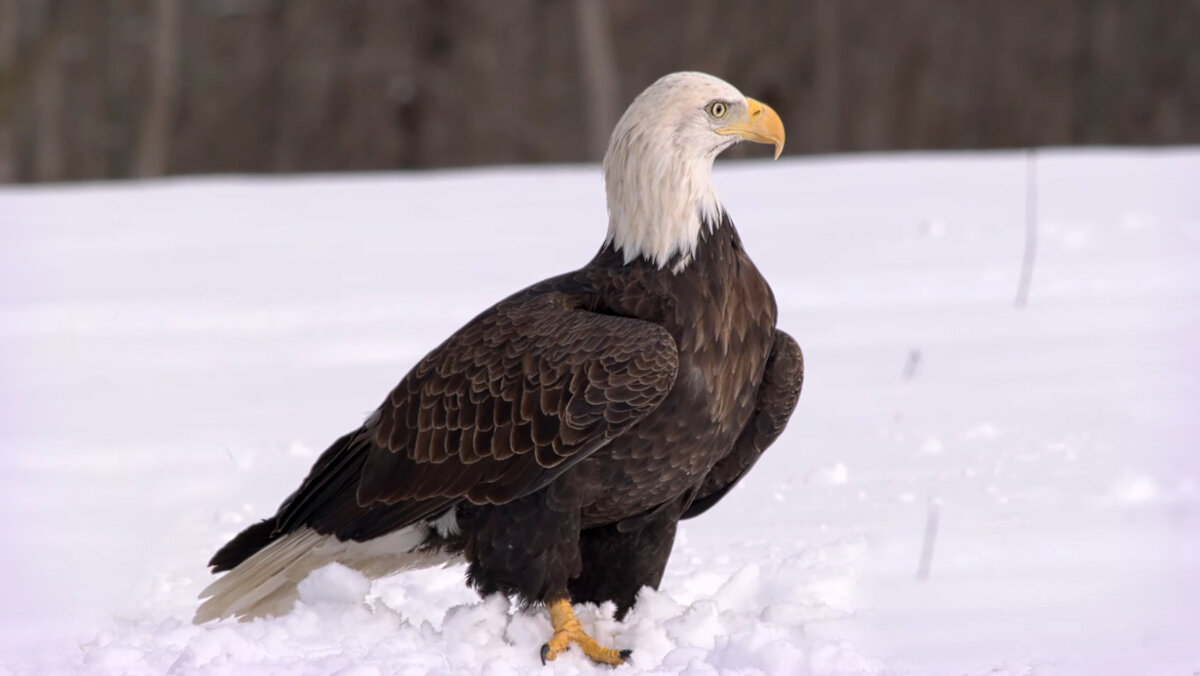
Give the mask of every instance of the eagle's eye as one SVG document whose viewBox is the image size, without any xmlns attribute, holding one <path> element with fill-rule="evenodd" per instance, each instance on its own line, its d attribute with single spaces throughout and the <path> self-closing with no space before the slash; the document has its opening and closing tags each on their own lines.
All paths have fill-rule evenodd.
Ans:
<svg viewBox="0 0 1200 676">
<path fill-rule="evenodd" d="M 712 101 L 707 107 L 707 111 L 710 116 L 716 119 L 724 118 L 728 111 L 728 106 L 725 102 L 719 101 Z"/>
</svg>

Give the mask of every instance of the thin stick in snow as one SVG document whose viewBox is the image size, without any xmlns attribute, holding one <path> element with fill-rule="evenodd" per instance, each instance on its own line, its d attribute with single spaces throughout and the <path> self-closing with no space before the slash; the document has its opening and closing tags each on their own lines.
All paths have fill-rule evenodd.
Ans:
<svg viewBox="0 0 1200 676">
<path fill-rule="evenodd" d="M 916 577 L 920 582 L 928 579 L 930 572 L 938 530 L 940 514 L 940 509 L 938 501 L 934 499 L 929 499 L 923 544 Z"/>
<path fill-rule="evenodd" d="M 915 376 L 920 365 L 922 355 L 920 349 L 911 349 L 908 355 L 903 371 L 903 376 L 905 380 L 910 380 Z"/>
<path fill-rule="evenodd" d="M 1027 306 L 1037 249 L 1037 217 L 1036 150 L 1030 147 L 1026 154 L 1027 183 L 1026 188 L 1026 238 L 1021 270 L 1015 303 L 1017 309 Z"/>
</svg>

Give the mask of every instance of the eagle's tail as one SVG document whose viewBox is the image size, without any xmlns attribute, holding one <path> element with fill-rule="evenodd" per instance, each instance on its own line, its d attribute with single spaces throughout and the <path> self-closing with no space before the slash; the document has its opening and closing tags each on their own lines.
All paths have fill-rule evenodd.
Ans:
<svg viewBox="0 0 1200 676">
<path fill-rule="evenodd" d="M 413 500 L 365 508 L 357 502 L 357 488 L 373 436 L 367 425 L 338 439 L 323 453 L 299 489 L 285 500 L 277 514 L 242 531 L 216 553 L 209 563 L 215 572 L 229 571 L 201 592 L 202 603 L 195 614 L 195 623 L 226 617 L 249 618 L 287 613 L 299 595 L 298 586 L 310 572 L 336 561 L 373 579 L 404 570 L 431 566 L 449 561 L 462 548 L 453 546 L 447 536 L 458 531 L 455 500 Z"/>
<path fill-rule="evenodd" d="M 245 529 L 218 550 L 209 563 L 215 573 L 231 570 L 256 553 L 262 550 L 281 536 L 277 531 L 275 517 L 261 521 Z"/>
<path fill-rule="evenodd" d="M 436 541 L 435 523 L 421 522 L 364 542 L 345 540 L 304 527 L 270 541 L 202 591 L 199 598 L 205 599 L 197 610 L 193 621 L 198 624 L 218 618 L 235 617 L 241 620 L 287 613 L 299 597 L 298 585 L 310 573 L 332 562 L 337 562 L 354 569 L 373 579 L 401 571 L 434 566 L 451 562 L 456 554 L 429 544 Z M 243 538 L 271 537 L 255 531 L 253 526 L 229 544 Z"/>
</svg>

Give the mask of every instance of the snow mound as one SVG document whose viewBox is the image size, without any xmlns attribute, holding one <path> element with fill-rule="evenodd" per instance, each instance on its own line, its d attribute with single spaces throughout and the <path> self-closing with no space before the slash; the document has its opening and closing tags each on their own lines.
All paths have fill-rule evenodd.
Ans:
<svg viewBox="0 0 1200 676">
<path fill-rule="evenodd" d="M 309 605 L 329 604 L 335 606 L 363 603 L 371 587 L 371 581 L 364 574 L 336 562 L 327 565 L 315 571 L 299 584 L 298 589 L 300 600 Z"/>
<path fill-rule="evenodd" d="M 331 564 L 311 574 L 301 586 L 301 599 L 290 614 L 240 623 L 228 620 L 196 626 L 176 618 L 155 621 L 119 622 L 81 644 L 75 658 L 29 662 L 11 672 L 15 674 L 58 672 L 185 675 L 236 674 L 524 674 L 542 668 L 538 650 L 549 637 L 550 623 L 544 609 L 521 610 L 499 595 L 447 608 L 439 622 L 417 621 L 380 599 L 384 596 L 363 575 L 338 564 Z M 686 604 L 664 591 L 643 590 L 637 606 L 622 623 L 613 619 L 613 605 L 577 607 L 584 629 L 601 642 L 635 651 L 627 673 L 682 674 L 731 673 L 796 674 L 877 673 L 881 664 L 842 641 L 813 640 L 805 631 L 807 621 L 846 615 L 848 581 L 841 563 L 826 566 L 827 552 L 799 558 L 783 558 L 764 567 L 751 563 L 719 581 L 712 596 Z M 593 674 L 598 669 L 574 648 L 556 659 L 544 673 Z M 377 582 L 378 587 L 406 586 L 412 583 L 399 576 Z M 438 575 L 463 579 L 462 566 L 441 570 Z M 820 569 L 838 579 L 821 579 Z"/>
</svg>

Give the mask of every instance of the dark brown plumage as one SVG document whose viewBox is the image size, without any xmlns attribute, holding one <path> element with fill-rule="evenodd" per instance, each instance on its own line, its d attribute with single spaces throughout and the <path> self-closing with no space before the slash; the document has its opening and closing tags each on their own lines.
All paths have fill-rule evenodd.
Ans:
<svg viewBox="0 0 1200 676">
<path fill-rule="evenodd" d="M 747 255 L 724 209 L 712 216 L 696 215 L 694 248 L 676 250 L 669 259 L 627 255 L 612 238 L 584 268 L 531 286 L 486 309 L 415 365 L 361 428 L 339 439 L 318 460 L 307 478 L 274 516 L 247 529 L 222 548 L 210 561 L 215 571 L 234 570 L 229 580 L 219 579 L 196 619 L 277 611 L 288 598 L 283 582 L 331 559 L 377 574 L 457 557 L 466 560 L 469 581 L 482 593 L 501 592 L 529 602 L 614 600 L 621 615 L 630 608 L 640 587 L 660 583 L 679 520 L 702 514 L 728 492 L 783 430 L 800 393 L 804 365 L 797 343 L 776 327 L 776 302 L 769 287 Z M 401 542 L 394 550 L 376 551 L 371 544 Z"/>
<path fill-rule="evenodd" d="M 641 260 L 626 266 L 609 246 L 582 270 L 537 284 L 487 309 L 416 365 L 363 428 L 333 444 L 269 524 L 269 535 L 244 546 L 237 538 L 212 559 L 216 571 L 231 569 L 271 540 L 303 527 L 361 542 L 439 515 L 456 505 L 464 539 L 449 545 L 467 551 L 472 581 L 483 590 L 514 593 L 531 602 L 560 591 L 581 572 L 581 556 L 570 551 L 580 539 L 637 540 L 639 530 L 653 527 L 667 545 L 620 593 L 622 612 L 643 584 L 657 585 L 677 520 L 701 514 L 734 485 L 782 429 L 799 395 L 803 370 L 800 350 L 788 335 L 775 329 L 776 306 L 769 288 L 746 255 L 729 220 L 702 241 L 695 261 L 680 275 L 665 274 Z M 577 522 L 561 553 L 529 546 L 536 532 L 561 522 Z M 507 575 L 488 573 L 496 551 L 504 550 Z M 585 581 L 574 584 L 585 597 L 607 585 Z M 564 568 L 571 575 L 531 575 L 538 568 Z M 610 560 L 596 567 L 597 571 L 623 567 Z"/>
</svg>

